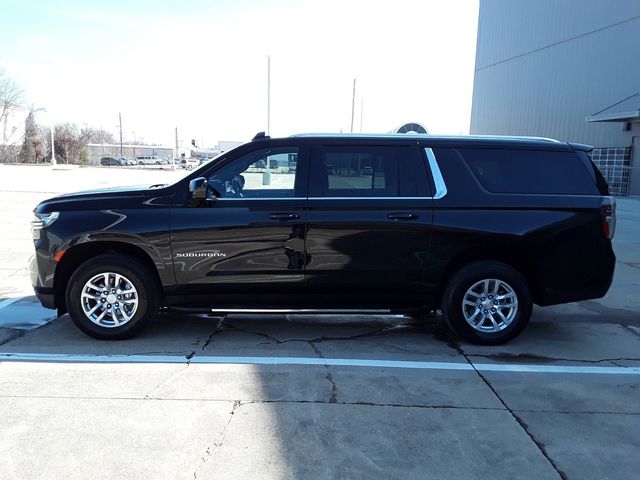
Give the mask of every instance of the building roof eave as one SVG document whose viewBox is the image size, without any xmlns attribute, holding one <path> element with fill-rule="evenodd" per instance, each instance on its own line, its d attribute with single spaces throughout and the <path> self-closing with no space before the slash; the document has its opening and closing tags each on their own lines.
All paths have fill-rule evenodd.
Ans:
<svg viewBox="0 0 640 480">
<path fill-rule="evenodd" d="M 621 122 L 623 123 L 636 122 L 640 121 L 640 110 L 632 110 L 630 111 L 613 113 L 605 114 L 599 114 L 591 116 L 587 116 L 585 119 L 586 122 Z"/>
</svg>

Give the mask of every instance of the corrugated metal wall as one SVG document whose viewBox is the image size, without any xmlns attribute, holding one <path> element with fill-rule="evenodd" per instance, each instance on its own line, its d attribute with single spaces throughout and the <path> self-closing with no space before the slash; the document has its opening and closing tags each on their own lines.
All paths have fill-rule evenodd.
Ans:
<svg viewBox="0 0 640 480">
<path fill-rule="evenodd" d="M 473 102 L 470 132 L 478 134 L 536 135 L 601 146 L 630 146 L 634 135 L 640 135 L 640 124 L 634 124 L 632 131 L 624 132 L 621 123 L 586 123 L 585 118 L 640 90 L 640 0 L 480 0 L 480 6 Z M 603 28 L 620 22 L 626 22 L 610 28 Z"/>
</svg>

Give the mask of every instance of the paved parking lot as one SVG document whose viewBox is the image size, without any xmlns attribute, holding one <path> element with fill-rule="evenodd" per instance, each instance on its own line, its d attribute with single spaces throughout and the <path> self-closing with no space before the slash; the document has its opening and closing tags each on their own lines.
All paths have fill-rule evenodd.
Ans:
<svg viewBox="0 0 640 480">
<path fill-rule="evenodd" d="M 29 213 L 37 201 L 56 192 L 120 183 L 161 183 L 177 176 L 178 172 L 120 172 L 103 168 L 66 171 L 0 166 L 0 209 L 6 226 L 0 233 L 4 247 L 0 256 L 0 478 L 239 478 L 503 478 L 634 479 L 640 473 L 640 201 L 620 201 L 615 247 L 618 260 L 613 288 L 604 299 L 536 310 L 531 325 L 518 339 L 503 347 L 477 347 L 461 342 L 439 326 L 437 319 L 424 323 L 401 316 L 214 316 L 161 313 L 152 327 L 138 338 L 120 342 L 101 342 L 79 334 L 67 316 L 52 320 L 52 311 L 40 309 L 29 294 L 24 264 L 31 253 Z"/>
</svg>

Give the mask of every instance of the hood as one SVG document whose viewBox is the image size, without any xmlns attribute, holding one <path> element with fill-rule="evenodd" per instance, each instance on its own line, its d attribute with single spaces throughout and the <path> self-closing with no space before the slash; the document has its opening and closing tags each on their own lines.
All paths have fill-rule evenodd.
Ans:
<svg viewBox="0 0 640 480">
<path fill-rule="evenodd" d="M 126 186 L 102 188 L 86 190 L 75 192 L 65 193 L 52 198 L 53 199 L 57 199 L 73 197 L 80 197 L 97 195 L 102 196 L 109 196 L 112 194 L 118 194 L 127 193 L 136 194 L 142 191 L 148 191 L 161 188 L 157 183 L 156 185 L 146 185 Z"/>
<path fill-rule="evenodd" d="M 121 207 L 129 205 L 138 205 L 144 202 L 152 202 L 168 196 L 174 194 L 174 189 L 167 185 L 161 184 L 103 188 L 62 194 L 58 196 L 50 198 L 41 202 L 34 210 L 39 213 L 46 213 L 50 211 L 63 210 L 101 209 L 106 207 L 117 206 Z"/>
</svg>

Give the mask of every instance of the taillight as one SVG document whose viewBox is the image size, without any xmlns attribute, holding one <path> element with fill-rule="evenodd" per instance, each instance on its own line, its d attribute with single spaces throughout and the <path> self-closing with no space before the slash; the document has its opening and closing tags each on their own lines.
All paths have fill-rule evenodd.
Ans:
<svg viewBox="0 0 640 480">
<path fill-rule="evenodd" d="M 602 203 L 600 209 L 601 216 L 602 220 L 602 227 L 604 236 L 609 239 L 613 239 L 615 233 L 616 217 L 616 211 L 615 213 L 616 203 L 614 197 L 603 197 Z"/>
</svg>

